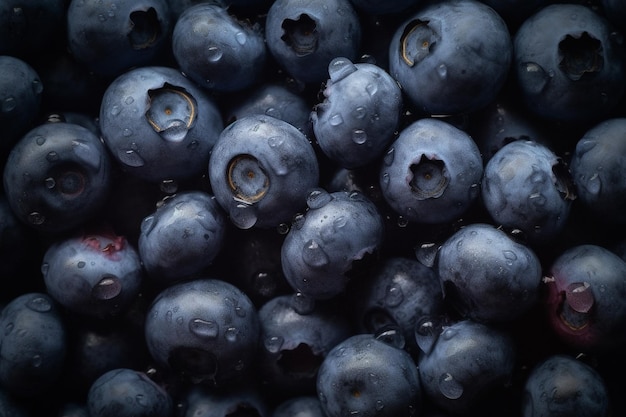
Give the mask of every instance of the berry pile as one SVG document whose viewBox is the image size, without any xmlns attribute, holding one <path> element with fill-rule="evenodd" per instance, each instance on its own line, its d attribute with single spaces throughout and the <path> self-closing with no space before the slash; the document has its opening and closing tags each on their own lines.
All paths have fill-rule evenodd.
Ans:
<svg viewBox="0 0 626 417">
<path fill-rule="evenodd" d="M 621 0 L 48 0 L 36 2 L 9 0 L 0 5 L 0 155 L 3 178 L 0 196 L 0 274 L 5 283 L 0 299 L 0 416 L 22 417 L 361 416 L 600 416 L 626 416 L 623 382 L 626 366 L 626 45 L 626 4 Z"/>
</svg>

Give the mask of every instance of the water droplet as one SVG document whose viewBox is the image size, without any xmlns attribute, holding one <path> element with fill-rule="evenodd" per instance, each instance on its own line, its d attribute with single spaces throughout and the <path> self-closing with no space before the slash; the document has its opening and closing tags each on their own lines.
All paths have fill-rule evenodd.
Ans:
<svg viewBox="0 0 626 417">
<path fill-rule="evenodd" d="M 255 206 L 243 203 L 239 203 L 231 206 L 229 213 L 232 223 L 236 226 L 241 229 L 249 229 L 253 227 L 256 223 L 258 219 Z"/>
<path fill-rule="evenodd" d="M 397 219 L 397 223 L 398 227 L 403 228 L 407 227 L 409 222 L 409 221 L 405 216 L 399 215 Z"/>
<path fill-rule="evenodd" d="M 437 68 L 437 72 L 440 77 L 442 78 L 446 78 L 447 76 L 447 68 L 445 64 L 440 64 Z"/>
<path fill-rule="evenodd" d="M 92 291 L 92 295 L 95 299 L 100 300 L 110 300 L 116 297 L 121 293 L 122 289 L 122 284 L 121 280 L 117 277 L 110 275 L 103 277 L 93 288 Z"/>
<path fill-rule="evenodd" d="M 97 15 L 97 17 L 100 22 L 105 22 L 107 20 L 107 16 L 101 13 Z"/>
<path fill-rule="evenodd" d="M 388 166 L 392 165 L 395 155 L 395 147 L 394 149 L 393 147 L 389 149 L 384 156 L 383 159 L 384 164 Z"/>
<path fill-rule="evenodd" d="M 510 265 L 513 262 L 517 260 L 517 256 L 514 251 L 509 250 L 505 250 L 502 252 L 504 257 L 508 262 L 506 262 Z"/>
<path fill-rule="evenodd" d="M 292 227 L 299 230 L 302 228 L 306 220 L 306 217 L 301 213 L 297 213 L 294 217 L 292 221 Z"/>
<path fill-rule="evenodd" d="M 446 322 L 444 318 L 436 317 L 423 317 L 418 322 L 415 328 L 415 339 L 420 349 L 427 354 L 431 351 L 441 333 L 442 329 Z"/>
<path fill-rule="evenodd" d="M 593 292 L 588 282 L 577 282 L 569 285 L 566 289 L 566 300 L 568 305 L 575 311 L 579 313 L 589 313 L 595 302 Z"/>
<path fill-rule="evenodd" d="M 432 268 L 435 264 L 438 251 L 438 245 L 434 243 L 424 243 L 415 248 L 415 255 L 417 260 L 424 265 Z"/>
<path fill-rule="evenodd" d="M 28 216 L 28 220 L 31 224 L 36 225 L 40 225 L 44 223 L 45 221 L 45 216 L 42 214 L 38 212 L 31 212 Z"/>
<path fill-rule="evenodd" d="M 319 268 L 323 267 L 329 263 L 329 258 L 323 249 L 315 240 L 312 239 L 305 243 L 302 252 L 302 258 L 305 263 L 309 266 L 315 268 Z"/>
<path fill-rule="evenodd" d="M 385 304 L 390 307 L 396 307 L 401 304 L 404 299 L 404 295 L 400 287 L 391 286 L 387 288 L 385 295 Z"/>
<path fill-rule="evenodd" d="M 284 142 L 284 137 L 280 136 L 273 136 L 268 138 L 268 145 L 273 148 L 275 148 L 281 146 Z"/>
<path fill-rule="evenodd" d="M 77 267 L 80 269 L 84 268 L 86 266 L 86 262 L 82 261 L 80 261 L 77 263 Z"/>
<path fill-rule="evenodd" d="M 220 60 L 222 58 L 223 54 L 222 50 L 219 47 L 215 46 L 210 46 L 208 49 L 207 53 L 207 57 L 210 62 L 216 62 Z"/>
<path fill-rule="evenodd" d="M 390 182 L 390 175 L 388 172 L 384 172 L 381 177 L 381 185 L 387 188 Z"/>
<path fill-rule="evenodd" d="M 46 187 L 46 188 L 51 189 L 55 187 L 56 183 L 55 179 L 51 177 L 47 178 L 46 178 L 44 182 Z"/>
<path fill-rule="evenodd" d="M 127 96 L 124 101 L 126 103 L 124 104 L 130 105 L 134 102 L 134 98 L 131 96 Z"/>
<path fill-rule="evenodd" d="M 345 216 L 337 216 L 333 221 L 333 227 L 335 231 L 337 231 L 347 225 L 347 220 Z"/>
<path fill-rule="evenodd" d="M 169 194 L 173 194 L 177 192 L 178 188 L 178 182 L 175 180 L 163 180 L 160 184 L 159 189 L 164 193 Z"/>
<path fill-rule="evenodd" d="M 41 268 L 41 273 L 45 276 L 48 272 L 49 268 L 49 264 L 46 262 L 42 264 L 40 270 Z"/>
<path fill-rule="evenodd" d="M 235 38 L 237 42 L 241 45 L 245 45 L 245 44 L 247 41 L 247 35 L 243 32 L 238 32 L 235 34 Z"/>
<path fill-rule="evenodd" d="M 531 193 L 528 198 L 529 198 L 530 202 L 536 206 L 544 206 L 546 202 L 546 198 L 540 193 Z"/>
<path fill-rule="evenodd" d="M 360 145 L 364 144 L 367 140 L 367 135 L 365 131 L 361 129 L 354 129 L 352 133 L 352 138 L 353 142 Z"/>
<path fill-rule="evenodd" d="M 35 137 L 35 141 L 37 145 L 41 146 L 46 142 L 46 138 L 43 136 L 39 135 Z"/>
<path fill-rule="evenodd" d="M 441 338 L 445 340 L 451 340 L 452 338 L 458 334 L 458 330 L 455 328 L 447 326 L 444 326 L 441 333 Z"/>
<path fill-rule="evenodd" d="M 124 150 L 122 149 L 118 151 L 118 157 L 121 162 L 126 165 L 132 167 L 142 167 L 145 163 L 144 159 L 139 155 L 139 153 L 132 149 Z"/>
<path fill-rule="evenodd" d="M 58 153 L 54 151 L 51 151 L 46 155 L 46 159 L 50 162 L 54 162 L 58 160 L 59 158 Z"/>
<path fill-rule="evenodd" d="M 583 187 L 591 194 L 596 195 L 600 193 L 602 186 L 599 174 L 598 173 L 594 173 L 587 181 L 588 182 L 583 183 Z"/>
<path fill-rule="evenodd" d="M 26 303 L 27 307 L 36 312 L 44 313 L 49 311 L 53 308 L 50 302 L 46 297 L 36 296 L 32 298 Z"/>
<path fill-rule="evenodd" d="M 395 327 L 390 328 L 386 327 L 376 332 L 375 337 L 376 339 L 396 348 L 400 349 L 404 349 L 405 345 L 405 341 L 404 337 L 402 333 L 399 329 Z"/>
<path fill-rule="evenodd" d="M 381 400 L 376 400 L 375 405 L 376 412 L 377 411 L 382 411 L 384 408 L 384 402 Z"/>
<path fill-rule="evenodd" d="M 246 311 L 243 307 L 239 306 L 236 306 L 235 309 L 235 313 L 237 316 L 242 318 L 246 316 Z"/>
<path fill-rule="evenodd" d="M 110 113 L 112 116 L 116 116 L 120 114 L 121 112 L 121 107 L 117 105 L 113 105 L 110 111 Z"/>
<path fill-rule="evenodd" d="M 332 115 L 329 120 L 329 124 L 332 126 L 336 126 L 341 125 L 344 121 L 342 116 L 338 113 Z"/>
<path fill-rule="evenodd" d="M 280 223 L 277 227 L 276 229 L 278 234 L 282 235 L 286 235 L 289 231 L 290 227 L 289 224 L 285 223 Z"/>
<path fill-rule="evenodd" d="M 183 141 L 187 134 L 189 130 L 188 125 L 183 121 L 178 119 L 170 120 L 167 127 L 159 132 L 159 135 L 165 140 L 169 142 L 178 143 Z"/>
<path fill-rule="evenodd" d="M 332 196 L 324 189 L 316 189 L 312 191 L 307 195 L 306 202 L 307 206 L 311 209 L 318 209 L 324 206 L 332 200 Z"/>
<path fill-rule="evenodd" d="M 454 400 L 455 399 L 459 399 L 463 394 L 463 386 L 449 373 L 445 373 L 440 376 L 439 383 L 439 390 L 446 398 Z"/>
<path fill-rule="evenodd" d="M 191 140 L 187 146 L 187 148 L 190 150 L 196 150 L 199 146 L 199 142 L 196 140 Z"/>
<path fill-rule="evenodd" d="M 227 341 L 232 342 L 238 341 L 237 340 L 239 336 L 239 331 L 234 327 L 230 327 L 228 328 L 227 328 L 224 334 L 224 338 L 225 337 Z"/>
<path fill-rule="evenodd" d="M 219 328 L 218 324 L 213 321 L 196 318 L 191 320 L 190 320 L 188 325 L 191 333 L 201 338 L 206 339 L 215 339 L 219 334 Z"/>
<path fill-rule="evenodd" d="M 337 82 L 354 72 L 357 71 L 357 68 L 349 59 L 340 57 L 332 60 L 329 65 L 328 70 L 330 78 L 332 82 Z"/>
<path fill-rule="evenodd" d="M 291 302 L 291 306 L 295 312 L 301 315 L 305 315 L 310 314 L 314 311 L 315 307 L 315 299 L 300 292 L 296 292 L 292 297 Z"/>
<path fill-rule="evenodd" d="M 7 113 L 13 111 L 17 106 L 17 101 L 14 97 L 10 96 L 6 97 L 2 103 L 2 108 L 1 106 L 2 111 Z"/>
<path fill-rule="evenodd" d="M 272 337 L 267 337 L 264 342 L 264 345 L 267 351 L 274 354 L 279 352 L 282 347 L 284 342 L 284 338 L 280 336 L 270 336 Z"/>
<path fill-rule="evenodd" d="M 366 90 L 369 95 L 372 96 L 378 91 L 378 87 L 376 84 L 372 83 L 366 86 Z"/>
<path fill-rule="evenodd" d="M 367 110 L 366 108 L 362 106 L 357 106 L 353 112 L 353 116 L 357 119 L 364 119 L 367 114 Z"/>
<path fill-rule="evenodd" d="M 523 64 L 523 70 L 520 75 L 524 78 L 524 87 L 533 93 L 540 93 L 544 88 L 547 84 L 550 78 L 546 72 L 539 64 L 532 62 L 528 62 Z"/>
<path fill-rule="evenodd" d="M 36 368 L 40 367 L 42 364 L 42 356 L 38 354 L 34 354 L 31 360 L 31 362 L 32 366 Z"/>
</svg>

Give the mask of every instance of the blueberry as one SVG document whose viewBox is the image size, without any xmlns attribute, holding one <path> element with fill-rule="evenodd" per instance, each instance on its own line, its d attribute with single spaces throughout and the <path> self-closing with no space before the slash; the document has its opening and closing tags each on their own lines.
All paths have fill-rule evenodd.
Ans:
<svg viewBox="0 0 626 417">
<path fill-rule="evenodd" d="M 356 60 L 361 41 L 361 26 L 357 14 L 349 0 L 277 0 L 272 3 L 268 10 L 265 26 L 265 36 L 268 48 L 275 61 L 290 75 L 297 80 L 304 83 L 320 83 L 326 79 L 328 66 L 332 59 L 339 57 L 345 57 L 352 61 Z"/>
<path fill-rule="evenodd" d="M 204 172 L 210 152 L 223 128 L 221 114 L 215 102 L 205 92 L 175 69 L 167 67 L 140 67 L 122 74 L 109 84 L 103 96 L 100 111 L 100 125 L 104 141 L 114 157 L 124 170 L 143 179 L 153 182 L 188 179 Z"/>
<path fill-rule="evenodd" d="M 171 25 L 168 5 L 165 0 L 123 0 L 112 3 L 106 3 L 95 0 L 70 0 L 67 11 L 67 29 L 68 47 L 75 59 L 94 73 L 107 77 L 115 77 L 132 68 L 156 63 L 158 56 L 164 51 L 170 37 Z"/>
<path fill-rule="evenodd" d="M 368 333 L 374 333 L 382 331 L 388 328 L 397 328 L 401 330 L 406 343 L 405 349 L 414 355 L 418 350 L 413 335 L 420 319 L 444 314 L 445 309 L 443 296 L 437 272 L 433 268 L 428 267 L 413 259 L 400 257 L 391 257 L 381 261 L 374 269 L 371 276 L 366 281 L 355 283 L 353 293 L 354 315 L 360 331 Z"/>
<path fill-rule="evenodd" d="M 399 82 L 408 98 L 417 110 L 426 115 L 443 115 L 467 113 L 480 109 L 494 99 L 502 88 L 508 75 L 512 58 L 512 44 L 507 26 L 502 18 L 490 7 L 476 0 L 446 0 L 425 5 L 398 27 L 389 45 L 389 60 L 390 74 Z"/>
<path fill-rule="evenodd" d="M 319 367 L 327 354 L 335 345 L 352 335 L 351 322 L 332 304 L 316 303 L 312 309 L 303 309 L 297 294 L 276 296 L 259 308 L 259 318 L 261 325 L 261 349 L 257 357 L 260 376 L 270 393 L 279 393 L 283 399 L 289 396 L 315 394 L 315 383 Z"/>
<path fill-rule="evenodd" d="M 149 277 L 162 285 L 186 278 L 200 272 L 211 264 L 221 249 L 225 236 L 227 219 L 221 208 L 212 195 L 198 190 L 179 193 L 168 199 L 151 214 L 144 218 L 139 236 L 138 249 L 142 263 Z"/>
<path fill-rule="evenodd" d="M 624 347 L 626 319 L 626 262 L 617 255 L 604 247 L 592 244 L 580 244 L 565 250 L 549 265 L 549 275 L 546 279 L 547 295 L 545 307 L 551 327 L 556 335 L 569 346 L 586 351 L 609 351 Z"/>
<path fill-rule="evenodd" d="M 227 9 L 218 5 L 209 3 L 200 3 L 187 8 L 181 14 L 175 24 L 172 36 L 172 51 L 180 69 L 199 85 L 210 90 L 224 92 L 237 91 L 249 87 L 259 80 L 264 68 L 267 54 L 261 27 L 247 24 L 228 13 Z"/>
<path fill-rule="evenodd" d="M 128 309 L 139 294 L 144 275 L 138 252 L 125 238 L 106 231 L 95 231 L 56 240 L 45 252 L 41 266 L 44 282 L 48 293 L 56 300 L 70 311 L 78 314 L 105 319 L 119 315 Z"/>
<path fill-rule="evenodd" d="M 287 280 L 294 290 L 314 299 L 327 299 L 338 295 L 346 289 L 348 282 L 362 274 L 381 246 L 384 232 L 383 220 L 376 206 L 362 193 L 340 191 L 329 193 L 323 189 L 315 189 L 307 197 L 308 210 L 303 215 L 296 218 L 283 243 L 281 253 L 283 271 Z"/>
<path fill-rule="evenodd" d="M 323 411 L 321 403 L 317 395 L 303 395 L 301 396 L 294 396 L 278 404 L 274 409 L 272 415 L 274 417 L 292 417 L 296 416 L 303 417 L 326 417 Z"/>
<path fill-rule="evenodd" d="M 607 116 L 616 106 L 623 96 L 626 85 L 623 75 L 624 67 L 624 48 L 618 44 L 612 28 L 605 18 L 588 7 L 576 4 L 552 4 L 544 7 L 526 19 L 515 34 L 514 41 L 514 67 L 517 83 L 523 100 L 531 111 L 545 119 L 578 123 L 583 121 L 592 122 Z"/>
<path fill-rule="evenodd" d="M 234 285 L 222 280 L 211 278 L 198 278 L 194 280 L 171 285 L 160 292 L 152 302 L 145 319 L 145 336 L 149 352 L 159 366 L 170 370 L 188 380 L 221 386 L 232 384 L 245 375 L 252 366 L 258 347 L 260 328 L 257 310 L 246 295 Z"/>
<path fill-rule="evenodd" d="M 0 154 L 4 159 L 16 142 L 27 132 L 34 127 L 41 108 L 43 85 L 39 75 L 28 62 L 12 56 L 0 56 L 0 112 L 0 122 L 3 127 L 2 141 L 0 143 Z"/>
<path fill-rule="evenodd" d="M 418 416 L 422 401 L 421 384 L 416 364 L 406 351 L 377 338 L 372 334 L 358 334 L 350 337 L 335 346 L 325 358 L 319 370 L 317 381 L 317 393 L 325 413 L 329 417 L 356 415 L 367 417 L 372 416 Z"/>
<path fill-rule="evenodd" d="M 427 223 L 445 223 L 457 219 L 471 207 L 480 196 L 480 183 L 483 173 L 483 162 L 477 145 L 467 133 L 446 122 L 432 118 L 418 119 L 403 129 L 384 155 L 379 180 L 382 193 L 384 198 L 394 211 L 410 222 Z"/>
<path fill-rule="evenodd" d="M 530 140 L 513 141 L 499 149 L 485 165 L 482 187 L 482 200 L 487 211 L 496 223 L 510 229 L 519 229 L 527 240 L 533 245 L 555 240 L 566 225 L 575 193 L 570 172 L 562 159 L 546 145 Z"/>
<path fill-rule="evenodd" d="M 506 333 L 494 327 L 469 320 L 462 320 L 443 327 L 439 334 L 434 334 L 435 340 L 432 349 L 420 357 L 418 361 L 419 376 L 426 397 L 443 410 L 454 414 L 471 415 L 486 401 L 497 401 L 489 396 L 497 389 L 501 389 L 511 381 L 515 365 L 516 349 L 512 338 Z"/>
<path fill-rule="evenodd" d="M 255 114 L 237 120 L 226 127 L 220 135 L 212 151 L 208 166 L 209 178 L 214 195 L 219 203 L 229 215 L 233 224 L 242 229 L 248 229 L 255 226 L 262 228 L 275 227 L 290 220 L 305 204 L 307 193 L 319 183 L 319 168 L 314 149 L 304 134 L 288 122 L 269 116 Z"/>
<path fill-rule="evenodd" d="M 476 223 L 465 226 L 448 238 L 440 247 L 437 260 L 438 276 L 443 288 L 445 300 L 452 305 L 462 316 L 484 322 L 502 322 L 517 319 L 530 310 L 538 300 L 542 276 L 542 267 L 539 259 L 532 249 L 515 241 L 503 231 L 489 224 Z"/>
<path fill-rule="evenodd" d="M 90 417 L 134 417 L 138 416 L 161 417 L 169 417 L 173 415 L 173 402 L 171 396 L 161 387 L 144 373 L 130 368 L 118 368 L 105 373 L 93 382 L 87 395 L 87 406 Z"/>
<path fill-rule="evenodd" d="M 27 132 L 12 149 L 5 164 L 3 176 L 5 193 L 12 209 L 20 220 L 40 231 L 55 233 L 69 231 L 82 225 L 93 218 L 103 205 L 110 191 L 112 161 L 105 147 L 97 136 L 86 128 L 75 124 L 59 122 L 41 124 Z"/>
<path fill-rule="evenodd" d="M 543 415 L 556 416 L 567 416 L 574 415 L 582 417 L 601 416 L 605 417 L 610 415 L 610 401 L 605 382 L 600 374 L 591 366 L 568 355 L 555 353 L 533 367 L 524 384 L 524 401 L 522 407 L 523 416 L 539 416 Z"/>
<path fill-rule="evenodd" d="M 622 224 L 626 223 L 626 184 L 624 180 L 626 172 L 626 165 L 623 161 L 623 155 L 626 150 L 626 135 L 623 131 L 626 127 L 626 118 L 612 118 L 604 121 L 586 131 L 582 137 L 577 141 L 570 163 L 570 167 L 578 198 L 581 203 L 603 221 L 609 223 Z"/>
<path fill-rule="evenodd" d="M 323 152 L 340 167 L 353 168 L 365 165 L 380 157 L 393 139 L 399 124 L 403 101 L 400 88 L 394 79 L 385 71 L 376 65 L 367 63 L 353 63 L 347 58 L 339 57 L 332 60 L 328 68 L 329 78 L 323 90 L 324 101 L 317 104 L 311 114 L 312 126 L 316 140 Z"/>
<path fill-rule="evenodd" d="M 51 389 L 60 380 L 68 352 L 68 335 L 67 324 L 59 306 L 47 293 L 32 292 L 22 294 L 9 301 L 4 307 L 0 316 L 0 326 L 3 330 L 0 337 L 0 386 L 13 396 L 25 398 L 36 398 Z"/>
<path fill-rule="evenodd" d="M 257 390 L 245 384 L 229 390 L 220 390 L 210 389 L 202 385 L 194 385 L 182 394 L 182 402 L 178 407 L 182 412 L 178 414 L 181 417 L 226 417 L 237 416 L 260 417 L 268 417 L 271 415 L 268 409 L 265 399 L 261 397 Z"/>
</svg>

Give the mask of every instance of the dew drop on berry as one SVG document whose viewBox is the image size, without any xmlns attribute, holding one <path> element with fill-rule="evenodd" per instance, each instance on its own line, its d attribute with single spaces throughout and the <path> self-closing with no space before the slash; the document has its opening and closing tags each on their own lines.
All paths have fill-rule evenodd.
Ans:
<svg viewBox="0 0 626 417">
<path fill-rule="evenodd" d="M 95 299 L 102 300 L 108 300 L 112 299 L 116 297 L 121 293 L 122 289 L 122 284 L 119 278 L 114 276 L 108 275 L 102 279 L 94 286 L 92 290 L 92 294 Z"/>
<path fill-rule="evenodd" d="M 459 399 L 463 394 L 464 389 L 462 385 L 449 373 L 445 373 L 440 376 L 438 386 L 441 393 L 443 395 L 447 398 L 452 400 Z"/>
<path fill-rule="evenodd" d="M 307 196 L 306 201 L 307 206 L 311 209 L 318 209 L 324 206 L 332 200 L 332 196 L 325 190 L 321 189 L 315 189 L 310 192 Z"/>
<path fill-rule="evenodd" d="M 340 57 L 332 60 L 329 65 L 328 70 L 329 75 L 332 82 L 337 82 L 341 80 L 357 70 L 357 68 L 349 59 Z"/>
<path fill-rule="evenodd" d="M 234 225 L 241 229 L 249 229 L 253 227 L 257 222 L 258 218 L 256 212 L 256 208 L 252 205 L 242 203 L 231 206 L 230 213 L 229 211 L 230 218 Z"/>
<path fill-rule="evenodd" d="M 342 116 L 338 113 L 337 113 L 333 115 L 332 115 L 329 120 L 329 124 L 332 126 L 338 126 L 342 124 L 343 124 L 344 121 Z"/>
<path fill-rule="evenodd" d="M 284 341 L 284 338 L 280 336 L 269 336 L 271 337 L 267 337 L 264 341 L 264 345 L 267 351 L 273 354 L 278 353 L 281 349 L 283 345 Z"/>
<path fill-rule="evenodd" d="M 352 138 L 353 142 L 359 145 L 360 145 L 364 144 L 367 140 L 367 135 L 365 131 L 361 129 L 354 129 L 352 133 Z"/>
<path fill-rule="evenodd" d="M 395 148 L 391 147 L 386 153 L 383 158 L 383 161 L 386 166 L 390 166 L 393 163 L 395 155 Z"/>
<path fill-rule="evenodd" d="M 234 342 L 238 340 L 239 334 L 238 329 L 234 327 L 231 327 L 227 328 L 224 334 L 225 339 L 230 342 Z"/>
<path fill-rule="evenodd" d="M 196 318 L 189 321 L 189 329 L 191 333 L 201 338 L 206 339 L 214 339 L 218 336 L 219 332 L 219 328 L 218 324 L 213 321 Z"/>
<path fill-rule="evenodd" d="M 404 299 L 404 295 L 400 287 L 391 286 L 387 288 L 385 295 L 385 304 L 390 307 L 395 307 L 401 304 Z"/>
<path fill-rule="evenodd" d="M 6 98 L 5 98 L 3 102 L 1 107 L 2 111 L 3 112 L 7 113 L 13 111 L 17 106 L 17 101 L 14 97 L 10 96 Z"/>
<path fill-rule="evenodd" d="M 124 150 L 126 149 L 119 149 L 117 155 L 119 160 L 124 164 L 131 167 L 140 167 L 145 165 L 145 160 L 134 150 L 130 149 Z"/>
<path fill-rule="evenodd" d="M 575 311 L 579 313 L 586 313 L 590 311 L 593 306 L 595 301 L 593 292 L 588 282 L 579 282 L 568 285 L 566 292 L 566 300 L 568 305 Z"/>
<path fill-rule="evenodd" d="M 216 62 L 218 61 L 222 58 L 223 54 L 222 50 L 219 47 L 215 46 L 210 46 L 207 50 L 207 58 L 209 62 Z"/>
<path fill-rule="evenodd" d="M 404 349 L 405 345 L 405 339 L 401 331 L 396 327 L 386 327 L 376 332 L 375 337 L 376 339 L 396 348 L 400 349 Z"/>
<path fill-rule="evenodd" d="M 291 302 L 291 306 L 295 312 L 301 315 L 307 315 L 313 312 L 315 308 L 315 299 L 300 292 L 296 292 L 292 297 Z"/>
<path fill-rule="evenodd" d="M 44 313 L 50 311 L 52 308 L 50 301 L 43 297 L 38 296 L 31 299 L 26 303 L 27 307 L 36 312 Z"/>
<path fill-rule="evenodd" d="M 312 239 L 306 242 L 302 250 L 302 258 L 305 263 L 309 266 L 315 268 L 319 268 L 323 267 L 328 264 L 330 260 L 328 256 L 320 245 L 314 240 Z"/>
<path fill-rule="evenodd" d="M 28 216 L 28 220 L 31 224 L 36 225 L 40 225 L 44 223 L 45 221 L 45 216 L 42 214 L 38 212 L 31 212 Z"/>
</svg>

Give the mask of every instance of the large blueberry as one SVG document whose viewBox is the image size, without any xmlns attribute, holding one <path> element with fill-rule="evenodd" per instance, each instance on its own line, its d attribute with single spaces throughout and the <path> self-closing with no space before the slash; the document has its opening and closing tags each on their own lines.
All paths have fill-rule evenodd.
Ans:
<svg viewBox="0 0 626 417">
<path fill-rule="evenodd" d="M 157 58 L 165 49 L 170 38 L 170 16 L 167 2 L 163 0 L 119 0 L 115 2 L 104 2 L 96 0 L 70 0 L 67 11 L 67 29 L 68 47 L 75 59 L 94 73 L 109 77 L 114 77 L 131 68 L 155 63 Z"/>
<path fill-rule="evenodd" d="M 357 14 L 349 0 L 278 0 L 273 2 L 268 11 L 265 26 L 265 35 L 268 48 L 277 63 L 285 69 L 287 73 L 297 80 L 304 83 L 320 83 L 327 78 L 327 68 L 332 59 L 341 56 L 356 61 L 361 41 L 361 26 Z"/>
<path fill-rule="evenodd" d="M 138 296 L 143 278 L 143 270 L 137 250 L 129 244 L 123 236 L 117 236 L 113 233 L 96 231 L 56 240 L 47 249 L 42 260 L 41 269 L 46 289 L 51 296 L 70 311 L 82 315 L 104 319 L 117 316 L 127 310 Z"/>
<path fill-rule="evenodd" d="M 482 188 L 482 200 L 487 211 L 496 223 L 510 229 L 517 229 L 523 232 L 526 239 L 533 244 L 554 240 L 566 225 L 574 195 L 571 176 L 563 160 L 547 146 L 531 140 L 518 140 L 505 145 L 495 153 L 485 166 Z"/>
<path fill-rule="evenodd" d="M 209 178 L 214 195 L 219 203 L 229 215 L 232 222 L 239 228 L 246 229 L 254 226 L 263 228 L 274 227 L 287 222 L 301 209 L 305 206 L 306 196 L 311 189 L 319 185 L 319 168 L 314 149 L 304 133 L 286 121 L 269 116 L 257 114 L 253 114 L 237 120 L 226 127 L 222 132 L 212 151 L 208 165 Z"/>
<path fill-rule="evenodd" d="M 340 191 L 329 193 L 321 188 L 311 192 L 307 198 L 308 209 L 305 214 L 296 218 L 283 243 L 281 254 L 283 271 L 287 280 L 294 290 L 315 299 L 325 299 L 334 297 L 344 291 L 351 278 L 359 275 L 367 266 L 367 258 L 376 254 L 382 244 L 384 225 L 382 217 L 374 203 L 361 193 Z"/>
<path fill-rule="evenodd" d="M 232 383 L 247 373 L 251 367 L 256 356 L 260 331 L 260 327 L 257 310 L 246 295 L 234 285 L 222 280 L 211 278 L 199 278 L 194 280 L 171 285 L 160 292 L 153 301 L 146 314 L 145 327 L 145 337 L 150 354 L 159 365 L 188 380 L 221 386 Z"/>
<path fill-rule="evenodd" d="M 556 335 L 568 345 L 586 351 L 603 351 L 623 348 L 626 338 L 626 262 L 617 255 L 601 246 L 590 244 L 580 244 L 567 249 L 558 256 L 549 267 L 549 275 L 545 280 L 548 293 L 545 306 L 549 322 Z"/>
<path fill-rule="evenodd" d="M 536 114 L 550 120 L 577 122 L 584 121 L 596 121 L 607 116 L 622 98 L 626 85 L 626 81 L 623 76 L 624 68 L 624 53 L 623 46 L 618 44 L 618 38 L 606 18 L 585 5 L 564 3 L 548 5 L 526 19 L 515 34 L 514 41 L 514 67 L 517 83 L 527 107 Z"/>
<path fill-rule="evenodd" d="M 503 231 L 489 224 L 476 223 L 465 226 L 448 238 L 440 247 L 437 260 L 438 276 L 443 288 L 445 300 L 465 317 L 484 322 L 497 322 L 508 321 L 518 318 L 530 310 L 538 299 L 542 276 L 542 268 L 538 257 L 530 248 L 515 241 Z"/>
<path fill-rule="evenodd" d="M 177 416 L 182 417 L 233 417 L 237 416 L 260 417 L 272 417 L 265 399 L 261 396 L 257 389 L 244 383 L 244 384 L 225 391 L 215 390 L 203 385 L 193 385 L 180 395 L 182 401 L 177 404 Z"/>
<path fill-rule="evenodd" d="M 163 285 L 185 278 L 201 271 L 212 263 L 222 247 L 226 231 L 226 217 L 221 208 L 212 195 L 199 190 L 193 190 L 179 193 L 168 199 L 151 214 L 144 218 L 141 227 L 138 244 L 138 250 L 142 263 L 150 278 Z"/>
<path fill-rule="evenodd" d="M 400 84 L 416 110 L 427 115 L 444 115 L 473 112 L 486 105 L 495 98 L 503 86 L 508 75 L 512 57 L 512 44 L 508 28 L 504 21 L 492 8 L 481 2 L 473 0 L 448 0 L 430 3 L 421 8 L 398 27 L 389 45 L 389 63 L 390 73 Z"/>
<path fill-rule="evenodd" d="M 124 170 L 143 179 L 154 182 L 185 179 L 202 174 L 206 168 L 210 152 L 223 128 L 221 114 L 215 102 L 198 86 L 175 69 L 167 67 L 140 67 L 122 74 L 109 84 L 102 99 L 100 110 L 100 125 L 104 141 L 114 157 Z"/>
<path fill-rule="evenodd" d="M 312 125 L 316 140 L 322 150 L 329 158 L 342 167 L 353 168 L 366 165 L 381 156 L 394 137 L 399 124 L 403 101 L 400 88 L 395 80 L 379 66 L 367 63 L 353 63 L 347 58 L 339 57 L 332 60 L 328 68 L 329 77 L 323 90 L 324 100 L 316 105 L 311 115 Z"/>
<path fill-rule="evenodd" d="M 259 26 L 253 26 L 239 20 L 224 7 L 208 2 L 204 2 L 189 7 L 182 12 L 175 24 L 172 36 L 172 51 L 181 70 L 199 85 L 210 90 L 225 92 L 238 91 L 250 86 L 258 81 L 263 73 L 267 55 L 263 34 Z"/>
<path fill-rule="evenodd" d="M 604 121 L 586 131 L 576 144 L 570 163 L 570 167 L 579 200 L 585 207 L 604 221 L 609 223 L 626 224 L 626 164 L 623 157 L 626 152 L 626 118 L 612 118 Z"/>
<path fill-rule="evenodd" d="M 326 357 L 319 370 L 317 381 L 317 393 L 323 409 L 328 417 L 355 415 L 367 417 L 376 416 L 413 416 L 418 414 L 421 407 L 422 397 L 420 380 L 415 362 L 407 352 L 371 334 L 358 334 L 350 337 L 335 346 Z"/>
<path fill-rule="evenodd" d="M 431 350 L 423 354 L 418 361 L 418 368 L 422 386 L 427 397 L 445 411 L 455 414 L 472 415 L 483 401 L 495 401 L 491 394 L 509 383 L 513 375 L 516 353 L 515 343 L 509 335 L 494 327 L 469 320 L 463 320 L 447 326 L 443 326 L 439 334 L 432 334 L 435 339 Z"/>
<path fill-rule="evenodd" d="M 54 233 L 73 229 L 92 219 L 102 207 L 108 196 L 110 190 L 112 162 L 106 148 L 95 134 L 86 128 L 76 124 L 60 122 L 56 123 L 45 123 L 32 129 L 18 141 L 12 149 L 6 161 L 3 178 L 6 196 L 13 210 L 19 219 L 37 230 Z"/>
<path fill-rule="evenodd" d="M 477 145 L 467 133 L 446 122 L 432 118 L 418 119 L 404 128 L 383 157 L 379 180 L 383 196 L 392 209 L 408 221 L 420 223 L 441 223 L 453 221 L 458 218 L 470 208 L 480 195 L 480 183 L 483 173 L 483 162 Z"/>
</svg>

